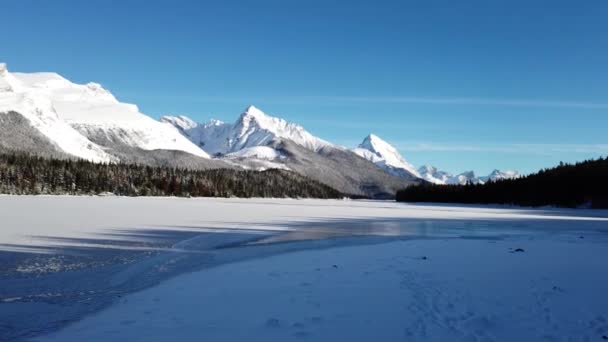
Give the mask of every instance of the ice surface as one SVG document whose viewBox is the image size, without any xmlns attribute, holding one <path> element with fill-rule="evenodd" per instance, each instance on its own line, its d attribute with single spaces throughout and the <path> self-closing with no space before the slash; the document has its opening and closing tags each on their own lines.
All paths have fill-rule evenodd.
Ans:
<svg viewBox="0 0 608 342">
<path fill-rule="evenodd" d="M 130 296 L 99 314 L 92 316 L 40 341 L 174 340 L 229 341 L 374 341 L 600 341 L 608 331 L 608 296 L 604 295 L 608 275 L 605 271 L 606 239 L 592 243 L 565 237 L 558 239 L 460 240 L 419 240 L 301 252 L 236 263 L 175 278 L 161 285 Z M 514 246 L 523 247 L 526 253 L 509 253 Z"/>
<path fill-rule="evenodd" d="M 26 337 L 44 341 L 170 340 L 240 341 L 249 339 L 275 341 L 307 339 L 317 341 L 351 340 L 356 341 L 430 341 L 599 340 L 608 330 L 606 311 L 608 300 L 603 288 L 608 278 L 605 261 L 608 253 L 608 211 L 431 205 L 416 205 L 378 201 L 270 199 L 208 199 L 92 197 L 30 197 L 0 196 L 0 255 L 2 263 L 0 285 L 0 337 Z"/>
</svg>

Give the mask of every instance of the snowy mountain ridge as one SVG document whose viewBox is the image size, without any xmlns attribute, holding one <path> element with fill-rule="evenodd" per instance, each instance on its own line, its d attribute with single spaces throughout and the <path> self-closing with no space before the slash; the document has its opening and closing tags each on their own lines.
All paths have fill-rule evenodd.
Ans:
<svg viewBox="0 0 608 342">
<path fill-rule="evenodd" d="M 251 105 L 243 112 L 233 124 L 225 123 L 218 120 L 212 120 L 201 125 L 184 116 L 161 116 L 161 122 L 168 123 L 176 127 L 196 144 L 212 155 L 223 155 L 236 152 L 250 147 L 264 146 L 277 139 L 288 139 L 299 145 L 315 152 L 325 147 L 334 146 L 330 143 L 311 134 L 301 126 L 276 117 L 269 116 L 257 108 Z"/>
</svg>

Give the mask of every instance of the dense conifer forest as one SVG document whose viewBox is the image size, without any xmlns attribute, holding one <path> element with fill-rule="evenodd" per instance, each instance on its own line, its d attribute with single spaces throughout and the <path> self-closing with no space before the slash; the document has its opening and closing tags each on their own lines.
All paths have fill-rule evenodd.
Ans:
<svg viewBox="0 0 608 342">
<path fill-rule="evenodd" d="M 483 204 L 509 204 L 527 206 L 546 206 L 608 208 L 608 158 L 600 158 L 573 164 L 566 164 L 562 163 L 556 167 L 542 170 L 539 172 L 522 178 L 492 182 L 481 185 L 468 184 L 464 185 L 441 185 L 427 184 L 412 186 L 397 192 L 396 197 L 397 201 L 418 202 L 433 202 Z"/>
<path fill-rule="evenodd" d="M 63 194 L 78 195 L 111 194 L 127 196 L 151 196 L 216 197 L 283 197 L 340 198 L 342 194 L 330 187 L 293 172 L 281 170 L 252 171 L 225 169 L 205 170 L 192 170 L 168 167 L 156 167 L 132 164 L 101 164 L 78 160 L 45 158 L 16 152 L 14 153 L 0 153 L 0 193 L 25 195 L 40 194 Z"/>
</svg>

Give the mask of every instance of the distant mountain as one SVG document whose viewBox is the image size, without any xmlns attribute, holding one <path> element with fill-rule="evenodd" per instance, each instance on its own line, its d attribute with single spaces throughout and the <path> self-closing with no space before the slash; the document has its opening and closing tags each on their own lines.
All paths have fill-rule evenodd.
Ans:
<svg viewBox="0 0 608 342">
<path fill-rule="evenodd" d="M 436 167 L 429 165 L 424 165 L 417 170 L 422 179 L 435 184 L 448 184 L 452 180 L 453 176 L 451 173 L 444 171 L 439 171 Z"/>
<path fill-rule="evenodd" d="M 450 184 L 459 184 L 463 185 L 468 183 L 475 184 L 483 184 L 489 181 L 493 181 L 505 179 L 513 179 L 522 176 L 516 171 L 505 171 L 495 170 L 487 176 L 477 177 L 473 171 L 468 171 L 455 175 L 445 171 L 440 171 L 435 167 L 428 165 L 426 165 L 418 169 L 420 177 L 432 183 L 441 185 Z"/>
<path fill-rule="evenodd" d="M 381 168 L 394 175 L 399 176 L 412 177 L 410 176 L 420 177 L 420 175 L 414 166 L 407 162 L 394 147 L 374 134 L 369 134 L 358 147 L 352 150 L 356 154 L 372 162 Z"/>
<path fill-rule="evenodd" d="M 470 203 L 479 204 L 500 204 L 534 206 L 554 206 L 596 208 L 608 208 L 608 182 L 606 176 L 608 172 L 608 158 L 600 158 L 573 164 L 561 164 L 554 168 L 542 170 L 534 174 L 518 177 L 513 172 L 493 172 L 490 176 L 496 181 L 489 181 L 483 184 L 453 185 L 424 184 L 407 188 L 397 192 L 397 201 L 418 202 Z M 512 178 L 500 178 L 506 176 Z"/>
<path fill-rule="evenodd" d="M 517 171 L 512 170 L 502 171 L 496 169 L 489 175 L 481 178 L 481 179 L 484 183 L 490 181 L 494 181 L 506 179 L 513 179 L 521 177 L 521 174 Z"/>
<path fill-rule="evenodd" d="M 373 134 L 369 134 L 357 148 L 351 149 L 354 153 L 372 162 L 389 173 L 401 177 L 409 177 L 414 176 L 435 184 L 465 184 L 470 183 L 477 184 L 502 179 L 516 178 L 520 176 L 517 171 L 504 171 L 494 170 L 490 175 L 482 177 L 477 177 L 473 171 L 469 171 L 454 175 L 448 172 L 439 170 L 435 167 L 430 165 L 425 165 L 417 169 L 402 156 L 395 147 Z"/>
</svg>

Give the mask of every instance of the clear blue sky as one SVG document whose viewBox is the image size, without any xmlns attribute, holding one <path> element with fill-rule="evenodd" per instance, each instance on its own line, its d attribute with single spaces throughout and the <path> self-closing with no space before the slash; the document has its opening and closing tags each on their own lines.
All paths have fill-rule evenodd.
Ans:
<svg viewBox="0 0 608 342">
<path fill-rule="evenodd" d="M 414 165 L 429 163 L 456 173 L 469 169 L 484 174 L 495 168 L 510 168 L 528 172 L 564 161 L 574 161 L 608 154 L 608 1 L 300 1 L 286 0 L 228 1 L 60 1 L 6 0 L 2 1 L 3 33 L 0 42 L 0 58 L 14 71 L 55 71 L 76 82 L 97 81 L 109 89 L 121 100 L 138 104 L 143 112 L 155 117 L 168 113 L 185 114 L 202 121 L 212 117 L 232 122 L 247 104 L 254 104 L 267 112 L 301 124 L 314 134 L 338 144 L 355 146 L 371 131 L 395 145 Z"/>
</svg>

